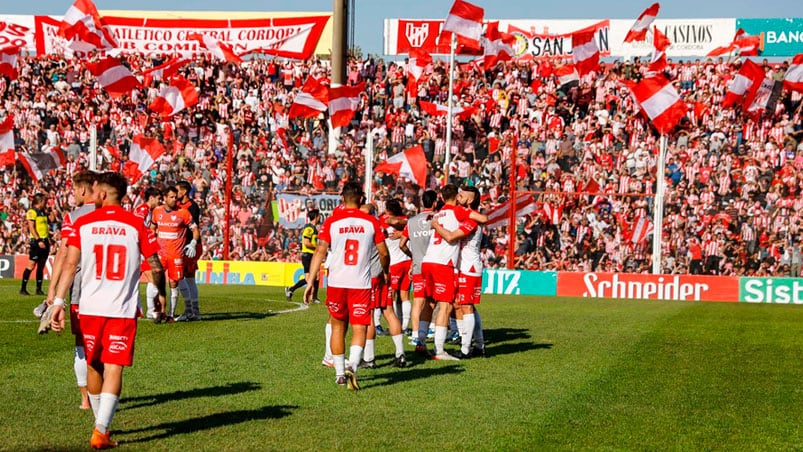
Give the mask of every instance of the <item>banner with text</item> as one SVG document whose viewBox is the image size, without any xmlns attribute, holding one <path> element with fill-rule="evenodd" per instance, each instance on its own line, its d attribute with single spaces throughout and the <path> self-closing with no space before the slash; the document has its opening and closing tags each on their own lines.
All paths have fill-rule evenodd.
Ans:
<svg viewBox="0 0 803 452">
<path fill-rule="evenodd" d="M 761 56 L 791 57 L 803 52 L 803 18 L 786 18 L 782 19 L 736 19 L 736 28 L 743 28 L 747 34 L 759 36 L 763 34 L 763 40 L 764 46 Z"/>
<path fill-rule="evenodd" d="M 729 302 L 737 302 L 739 298 L 739 277 L 729 277 L 686 275 L 653 275 L 649 274 L 558 272 L 557 296 L 564 296 L 615 299 L 640 299 Z"/>
<path fill-rule="evenodd" d="M 278 216 L 280 227 L 291 229 L 298 229 L 303 227 L 306 222 L 307 212 L 312 209 L 318 209 L 322 215 L 322 219 L 326 219 L 341 202 L 340 195 L 329 195 L 325 194 L 317 195 L 308 195 L 278 194 L 276 197 L 276 202 L 278 209 Z"/>
<path fill-rule="evenodd" d="M 198 269 L 196 273 L 196 281 L 201 284 L 274 286 L 281 287 L 291 286 L 304 275 L 303 267 L 296 263 L 270 262 L 226 261 L 207 261 L 203 260 L 198 262 Z"/>
<path fill-rule="evenodd" d="M 237 54 L 259 51 L 283 57 L 305 59 L 313 54 L 330 16 L 317 16 L 276 18 L 269 17 L 246 19 L 164 19 L 104 16 L 120 46 L 115 52 L 179 55 L 185 57 L 192 57 L 206 52 L 197 40 L 186 38 L 189 33 L 198 33 L 211 36 L 232 45 L 233 51 Z M 36 54 L 41 55 L 68 52 L 67 41 L 57 36 L 60 19 L 49 16 L 35 16 Z"/>
<path fill-rule="evenodd" d="M 740 280 L 740 288 L 739 301 L 751 303 L 784 304 L 803 304 L 803 279 L 797 278 L 777 278 L 755 277 L 742 277 Z"/>
<path fill-rule="evenodd" d="M 15 278 L 15 262 L 16 260 L 14 255 L 0 255 L 0 279 L 11 279 Z"/>
<path fill-rule="evenodd" d="M 557 288 L 557 273 L 548 271 L 544 272 L 511 270 L 501 269 L 486 269 L 483 271 L 482 290 L 482 294 L 515 295 L 555 296 Z"/>
</svg>

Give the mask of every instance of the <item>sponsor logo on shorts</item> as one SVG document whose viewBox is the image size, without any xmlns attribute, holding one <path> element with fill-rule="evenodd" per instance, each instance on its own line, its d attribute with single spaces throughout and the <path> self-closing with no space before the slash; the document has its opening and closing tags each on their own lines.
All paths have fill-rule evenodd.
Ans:
<svg viewBox="0 0 803 452">
<path fill-rule="evenodd" d="M 86 349 L 90 351 L 95 349 L 95 337 L 94 335 L 90 335 L 84 334 L 84 341 Z"/>
<path fill-rule="evenodd" d="M 127 344 L 121 341 L 114 341 L 112 342 L 111 342 L 108 348 L 110 352 L 119 353 L 123 352 L 127 350 Z"/>
<path fill-rule="evenodd" d="M 436 283 L 435 286 L 435 294 L 442 294 L 446 293 L 446 285 L 444 284 L 440 284 Z"/>
<path fill-rule="evenodd" d="M 357 316 L 363 316 L 367 314 L 367 310 L 366 308 L 361 306 L 362 307 L 356 307 L 354 310 L 354 315 Z"/>
</svg>

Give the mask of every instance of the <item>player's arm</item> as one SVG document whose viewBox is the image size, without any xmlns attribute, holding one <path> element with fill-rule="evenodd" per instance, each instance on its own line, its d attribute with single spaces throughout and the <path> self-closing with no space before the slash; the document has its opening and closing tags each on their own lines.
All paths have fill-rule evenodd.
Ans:
<svg viewBox="0 0 803 452">
<path fill-rule="evenodd" d="M 390 226 L 399 231 L 403 230 L 407 223 L 409 219 L 402 217 L 392 217 L 387 217 L 386 223 Z"/>
<path fill-rule="evenodd" d="M 472 210 L 470 212 L 469 218 L 479 224 L 485 224 L 488 220 L 488 216 Z"/>
<path fill-rule="evenodd" d="M 376 244 L 377 249 L 379 256 L 381 267 L 382 265 L 383 272 L 386 276 L 389 272 L 390 260 L 389 252 L 387 246 L 384 241 L 383 241 Z"/>
<path fill-rule="evenodd" d="M 63 330 L 65 326 L 65 299 L 69 290 L 72 285 L 76 270 L 79 264 L 81 253 L 80 249 L 73 246 L 68 246 L 65 257 L 61 275 L 59 278 L 53 302 L 54 309 L 52 315 L 51 328 L 57 333 Z"/>
<path fill-rule="evenodd" d="M 304 294 L 304 300 L 305 304 L 311 303 L 314 295 L 314 286 L 319 275 L 321 266 L 328 253 L 329 243 L 319 238 L 315 251 L 311 261 L 309 272 L 306 277 L 306 288 Z"/>
<path fill-rule="evenodd" d="M 408 246 L 407 245 L 409 241 L 409 237 L 402 235 L 401 240 L 400 238 L 399 246 L 402 252 L 403 252 L 410 257 L 412 257 L 412 253 Z"/>
<path fill-rule="evenodd" d="M 466 235 L 462 228 L 459 228 L 453 231 L 448 230 L 439 224 L 437 220 L 433 220 L 432 225 L 436 233 L 440 235 L 446 241 L 451 244 L 455 243 L 461 239 L 466 236 Z"/>
<path fill-rule="evenodd" d="M 48 285 L 47 296 L 46 300 L 48 304 L 52 304 L 55 297 L 57 285 L 63 272 L 63 267 L 67 252 L 67 241 L 64 237 L 60 243 L 59 248 L 55 254 L 50 277 L 50 284 Z"/>
</svg>

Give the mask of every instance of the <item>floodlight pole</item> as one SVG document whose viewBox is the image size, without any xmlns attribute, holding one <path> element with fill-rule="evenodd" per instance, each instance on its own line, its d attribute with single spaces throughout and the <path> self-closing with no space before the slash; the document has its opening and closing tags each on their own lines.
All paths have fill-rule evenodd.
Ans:
<svg viewBox="0 0 803 452">
<path fill-rule="evenodd" d="M 457 43 L 456 36 L 453 32 L 450 43 L 450 55 L 449 76 L 448 99 L 447 108 L 448 112 L 447 117 L 446 144 L 445 166 L 444 171 L 445 179 L 445 183 L 449 183 L 450 173 L 452 130 L 453 118 L 452 116 L 453 106 L 454 72 L 456 47 Z"/>
<path fill-rule="evenodd" d="M 366 137 L 366 142 L 364 150 L 365 166 L 365 181 L 364 190 L 366 201 L 366 203 L 371 203 L 373 195 L 372 191 L 373 169 L 374 147 L 374 141 L 373 134 L 369 132 Z"/>
<path fill-rule="evenodd" d="M 348 29 L 347 25 L 349 12 L 347 9 L 346 0 L 334 0 L 333 7 L 333 34 L 331 56 L 331 88 L 342 86 L 346 83 L 347 55 L 347 51 L 346 46 Z M 335 153 L 340 136 L 340 130 L 335 130 L 331 123 L 331 118 L 329 118 L 329 154 Z"/>
<path fill-rule="evenodd" d="M 653 231 L 652 270 L 653 274 L 662 274 L 662 240 L 665 179 L 664 175 L 665 171 L 665 163 L 667 143 L 667 138 L 665 134 L 661 134 L 656 175 L 656 190 L 653 207 L 653 222 L 654 226 Z"/>
</svg>

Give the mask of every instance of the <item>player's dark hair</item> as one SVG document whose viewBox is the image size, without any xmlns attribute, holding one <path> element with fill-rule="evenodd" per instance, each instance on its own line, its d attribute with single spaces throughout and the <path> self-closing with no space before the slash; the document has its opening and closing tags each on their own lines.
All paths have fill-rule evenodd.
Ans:
<svg viewBox="0 0 803 452">
<path fill-rule="evenodd" d="M 437 200 L 437 193 L 433 190 L 426 190 L 423 194 L 421 198 L 422 206 L 427 209 L 431 209 L 434 205 Z"/>
<path fill-rule="evenodd" d="M 399 216 L 404 216 L 404 211 L 400 201 L 398 199 L 392 198 L 386 202 L 386 209 L 391 215 L 401 217 Z"/>
<path fill-rule="evenodd" d="M 317 209 L 312 209 L 307 212 L 308 221 L 310 221 L 311 222 L 318 218 L 321 212 Z"/>
<path fill-rule="evenodd" d="M 125 177 L 120 173 L 112 171 L 107 171 L 98 175 L 98 185 L 105 185 L 115 191 L 117 196 L 116 198 L 118 201 L 124 197 L 127 193 L 128 183 Z"/>
<path fill-rule="evenodd" d="M 462 186 L 461 190 L 473 193 L 474 195 L 473 199 L 469 206 L 471 209 L 476 211 L 479 207 L 481 199 L 481 195 L 479 189 L 473 186 Z"/>
<path fill-rule="evenodd" d="M 33 195 L 31 205 L 37 205 L 43 203 L 45 200 L 45 195 L 40 193 Z"/>
<path fill-rule="evenodd" d="M 191 184 L 187 181 L 182 180 L 178 182 L 174 185 L 178 188 L 183 189 L 186 193 L 190 193 L 192 188 Z"/>
<path fill-rule="evenodd" d="M 158 198 L 162 195 L 161 191 L 157 188 L 152 186 L 146 189 L 144 193 L 144 198 L 146 201 L 154 197 Z"/>
<path fill-rule="evenodd" d="M 447 184 L 442 187 L 440 192 L 441 196 L 444 201 L 448 201 L 453 200 L 457 196 L 458 190 L 457 186 L 453 184 Z"/>
<path fill-rule="evenodd" d="M 355 181 L 353 181 L 345 184 L 341 193 L 341 195 L 344 199 L 344 201 L 359 204 L 362 196 L 364 196 L 361 184 Z"/>
<path fill-rule="evenodd" d="M 94 171 L 88 170 L 75 173 L 72 180 L 74 186 L 82 186 L 91 187 L 98 179 L 99 174 Z"/>
<path fill-rule="evenodd" d="M 167 194 L 172 192 L 177 194 L 178 191 L 176 186 L 168 186 L 168 187 L 164 189 L 163 195 L 166 196 L 167 196 Z"/>
</svg>

